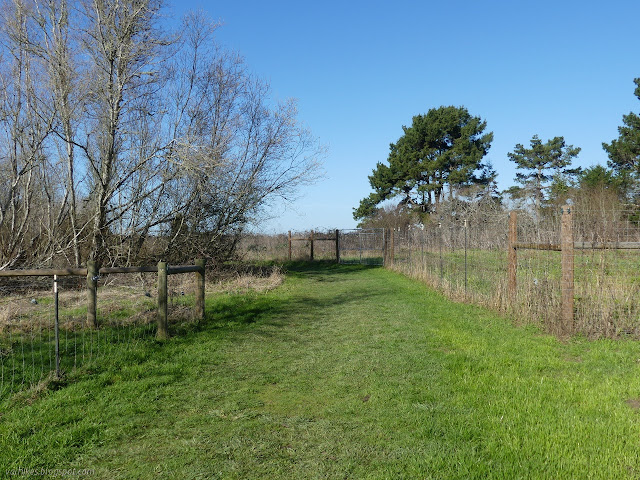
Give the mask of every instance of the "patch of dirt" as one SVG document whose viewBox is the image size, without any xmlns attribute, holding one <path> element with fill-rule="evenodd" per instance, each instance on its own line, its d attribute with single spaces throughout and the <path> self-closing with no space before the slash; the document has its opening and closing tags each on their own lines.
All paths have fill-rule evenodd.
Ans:
<svg viewBox="0 0 640 480">
<path fill-rule="evenodd" d="M 577 356 L 568 356 L 564 358 L 564 361 L 572 363 L 583 363 L 583 359 L 581 357 Z"/>
<path fill-rule="evenodd" d="M 640 398 L 635 398 L 633 399 L 627 399 L 625 402 L 631 409 L 636 410 L 640 409 Z"/>
</svg>

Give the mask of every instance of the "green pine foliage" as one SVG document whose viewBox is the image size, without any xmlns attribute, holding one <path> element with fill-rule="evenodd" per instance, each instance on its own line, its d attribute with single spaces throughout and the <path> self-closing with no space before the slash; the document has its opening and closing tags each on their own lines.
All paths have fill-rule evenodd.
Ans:
<svg viewBox="0 0 640 480">
<path fill-rule="evenodd" d="M 455 187 L 467 186 L 477 182 L 479 177 L 475 174 L 483 169 L 482 159 L 488 151 L 493 138 L 493 132 L 485 133 L 487 123 L 479 117 L 471 115 L 465 107 L 442 106 L 428 110 L 427 114 L 414 116 L 411 127 L 402 126 L 404 133 L 396 143 L 390 145 L 388 164 L 379 163 L 368 178 L 374 193 L 363 199 L 358 207 L 354 209 L 354 219 L 359 220 L 375 215 L 382 201 L 400 197 L 400 204 L 419 211 L 432 211 L 443 200 L 447 186 L 450 194 Z"/>
<path fill-rule="evenodd" d="M 623 126 L 618 127 L 619 135 L 618 139 L 612 140 L 611 144 L 603 143 L 603 147 L 610 157 L 609 166 L 618 172 L 627 172 L 640 173 L 640 116 L 632 112 L 623 116 Z M 640 100 L 640 78 L 635 78 L 634 83 L 636 84 L 635 95 Z"/>
<path fill-rule="evenodd" d="M 580 152 L 581 148 L 566 144 L 563 137 L 555 137 L 544 142 L 535 134 L 530 141 L 530 147 L 525 147 L 521 144 L 516 145 L 513 152 L 508 153 L 509 159 L 515 163 L 518 170 L 516 174 L 516 181 L 522 185 L 524 189 L 534 201 L 537 210 L 539 210 L 547 197 L 545 191 L 555 187 L 554 193 L 566 192 L 570 178 L 578 174 L 580 170 L 570 168 L 571 162 Z"/>
</svg>

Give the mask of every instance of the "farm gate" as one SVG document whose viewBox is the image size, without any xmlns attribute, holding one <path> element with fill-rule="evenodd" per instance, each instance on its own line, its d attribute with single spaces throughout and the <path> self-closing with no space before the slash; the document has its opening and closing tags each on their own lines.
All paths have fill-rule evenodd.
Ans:
<svg viewBox="0 0 640 480">
<path fill-rule="evenodd" d="M 385 238 L 385 229 L 381 228 L 372 228 L 368 229 L 360 229 L 340 230 L 338 239 L 339 259 L 339 263 L 348 264 L 384 265 L 386 236 Z"/>
</svg>

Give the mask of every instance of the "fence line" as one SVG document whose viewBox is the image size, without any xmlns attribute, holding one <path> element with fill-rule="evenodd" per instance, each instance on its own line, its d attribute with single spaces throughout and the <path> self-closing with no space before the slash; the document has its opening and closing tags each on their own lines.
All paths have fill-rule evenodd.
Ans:
<svg viewBox="0 0 640 480">
<path fill-rule="evenodd" d="M 316 237 L 314 230 L 311 230 L 309 236 L 305 237 L 293 237 L 291 229 L 288 232 L 288 253 L 287 257 L 290 262 L 292 259 L 292 252 L 293 242 L 302 241 L 309 242 L 309 257 L 310 261 L 314 261 L 314 246 L 315 242 L 322 241 L 330 241 L 335 243 L 335 251 L 336 259 L 340 260 L 339 259 L 339 230 L 335 229 L 333 237 Z"/>
<path fill-rule="evenodd" d="M 199 259 L 192 265 L 171 266 L 162 261 L 156 266 L 128 267 L 105 267 L 97 271 L 91 261 L 86 268 L 8 270 L 0 271 L 0 278 L 53 277 L 53 310 L 43 314 L 36 305 L 50 302 L 50 297 L 31 298 L 30 308 L 18 305 L 16 299 L 10 305 L 5 319 L 0 318 L 0 399 L 9 394 L 34 385 L 51 376 L 59 380 L 64 371 L 72 370 L 81 364 L 96 359 L 113 345 L 125 342 L 130 343 L 149 338 L 154 334 L 159 340 L 169 337 L 168 314 L 169 305 L 173 305 L 173 293 L 168 290 L 168 276 L 189 273 L 195 273 L 195 304 L 193 318 L 197 321 L 204 319 L 205 278 L 206 264 L 204 259 Z M 155 322 L 146 320 L 144 316 L 140 322 L 130 319 L 126 312 L 121 320 L 111 318 L 107 311 L 102 322 L 98 322 L 98 280 L 108 274 L 157 273 L 158 282 Z M 73 281 L 73 277 L 86 277 L 84 302 L 80 290 L 74 289 L 71 295 L 75 305 L 85 304 L 87 313 L 84 321 L 75 314 L 61 322 L 59 314 L 60 308 L 59 288 L 61 283 Z M 34 288 L 41 288 L 41 282 L 32 283 Z M 152 297 L 148 291 L 143 297 Z M 72 312 L 79 308 L 72 305 Z"/>
<path fill-rule="evenodd" d="M 640 264 L 640 221 L 636 212 L 601 212 L 598 216 L 567 205 L 542 217 L 525 212 L 479 216 L 470 220 L 463 218 L 445 218 L 420 228 L 389 231 L 390 267 L 411 276 L 418 278 L 455 299 L 484 305 L 509 314 L 520 321 L 533 322 L 551 332 L 562 335 L 580 333 L 595 337 L 604 336 L 617 338 L 630 335 L 640 339 L 640 285 L 637 274 Z"/>
</svg>

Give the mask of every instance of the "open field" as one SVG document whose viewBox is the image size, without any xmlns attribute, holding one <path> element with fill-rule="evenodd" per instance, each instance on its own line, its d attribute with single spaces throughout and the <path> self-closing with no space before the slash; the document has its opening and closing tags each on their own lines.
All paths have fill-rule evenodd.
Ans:
<svg viewBox="0 0 640 480">
<path fill-rule="evenodd" d="M 507 269 L 508 263 L 506 249 L 488 249 L 468 248 L 466 254 L 464 250 L 425 248 L 418 245 L 403 246 L 396 249 L 394 269 L 422 281 L 446 294 L 452 299 L 475 303 L 518 318 L 520 322 L 536 325 L 556 334 L 561 315 L 561 252 L 551 251 L 519 249 L 517 255 L 517 291 L 514 299 L 507 297 Z M 628 336 L 640 339 L 640 250 L 594 250 L 574 250 L 574 286 L 575 316 L 574 331 L 594 338 L 603 337 L 618 338 Z"/>
<path fill-rule="evenodd" d="M 323 264 L 291 264 L 285 284 L 265 292 L 210 294 L 207 299 L 207 321 L 202 325 L 185 324 L 174 338 L 163 343 L 148 339 L 112 351 L 108 362 L 96 362 L 70 373 L 63 384 L 53 384 L 16 395 L 2 403 L 0 422 L 0 464 L 6 473 L 18 468 L 65 468 L 92 469 L 92 478 L 637 478 L 640 474 L 640 344 L 629 341 L 571 339 L 563 342 L 532 327 L 522 328 L 479 307 L 453 303 L 412 280 L 384 269 Z"/>
</svg>

